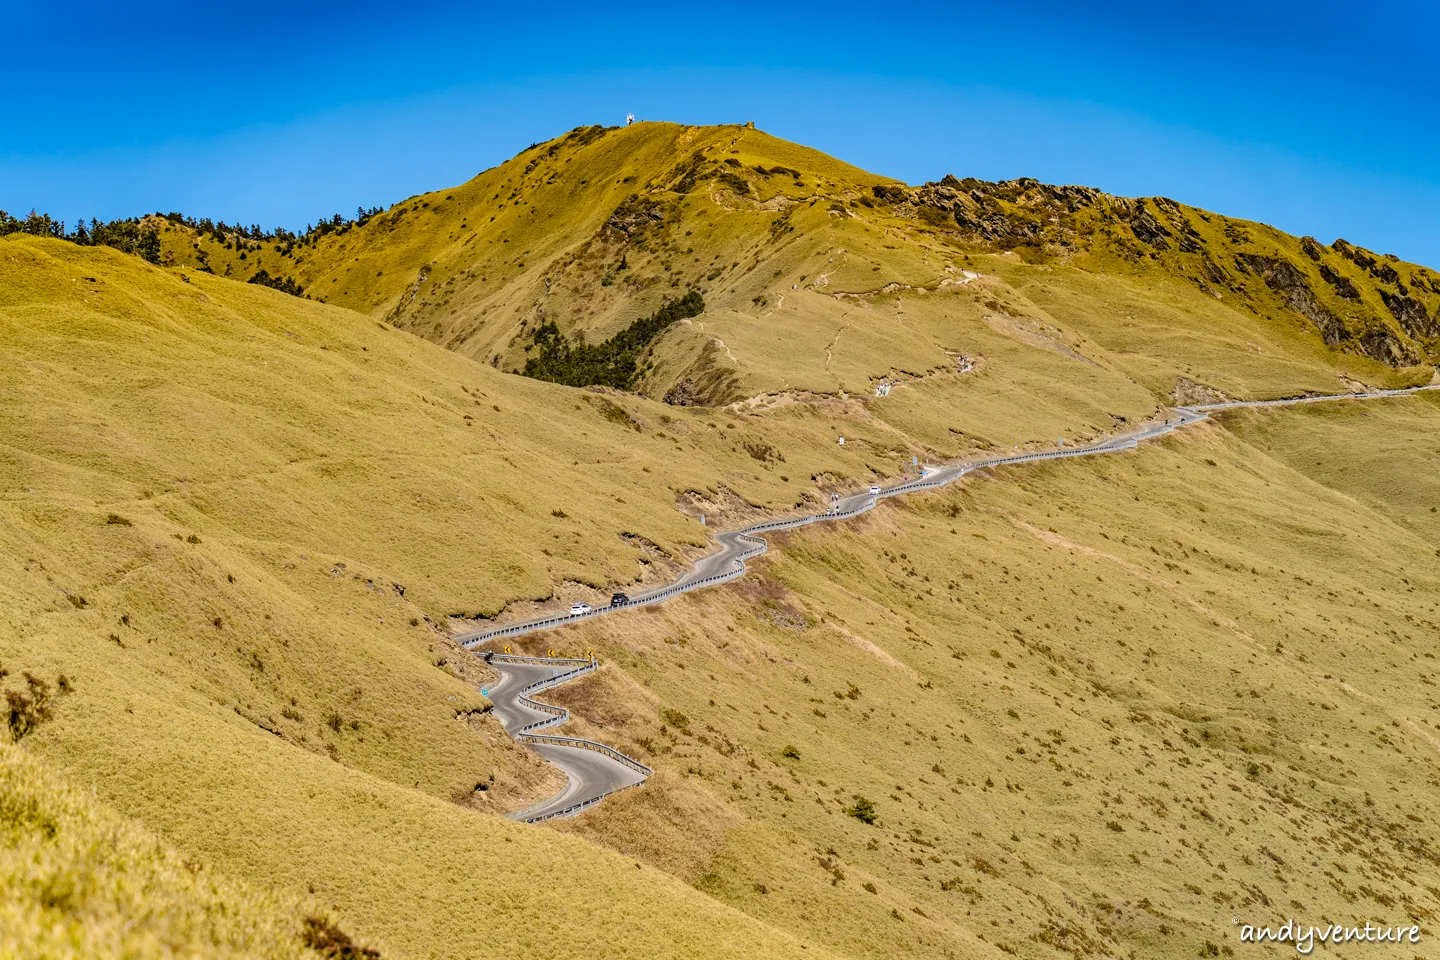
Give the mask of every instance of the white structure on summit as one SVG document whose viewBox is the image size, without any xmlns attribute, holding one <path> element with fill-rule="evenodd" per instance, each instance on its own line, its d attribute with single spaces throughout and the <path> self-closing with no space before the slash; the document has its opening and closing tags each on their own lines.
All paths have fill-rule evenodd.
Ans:
<svg viewBox="0 0 1440 960">
<path fill-rule="evenodd" d="M 632 125 L 635 121 L 635 117 L 632 111 L 631 113 L 627 113 L 626 120 L 626 125 Z"/>
</svg>

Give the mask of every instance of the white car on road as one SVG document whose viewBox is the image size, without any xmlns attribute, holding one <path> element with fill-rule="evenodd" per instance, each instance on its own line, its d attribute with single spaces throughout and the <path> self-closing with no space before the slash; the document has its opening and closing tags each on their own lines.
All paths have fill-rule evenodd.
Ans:
<svg viewBox="0 0 1440 960">
<path fill-rule="evenodd" d="M 580 602 L 572 604 L 570 608 L 570 615 L 574 616 L 584 614 L 590 612 L 592 608 L 588 603 Z"/>
<path fill-rule="evenodd" d="M 877 496 L 881 493 L 881 488 L 877 485 L 872 485 L 869 489 L 869 495 L 873 496 Z"/>
</svg>

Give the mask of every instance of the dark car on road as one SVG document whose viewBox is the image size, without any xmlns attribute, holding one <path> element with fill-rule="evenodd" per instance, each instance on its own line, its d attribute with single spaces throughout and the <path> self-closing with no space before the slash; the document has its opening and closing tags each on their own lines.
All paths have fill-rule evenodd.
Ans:
<svg viewBox="0 0 1440 960">
<path fill-rule="evenodd" d="M 613 607 L 617 607 L 626 605 L 630 602 L 628 596 L 623 593 L 615 593 L 612 597 L 610 605 Z"/>
</svg>

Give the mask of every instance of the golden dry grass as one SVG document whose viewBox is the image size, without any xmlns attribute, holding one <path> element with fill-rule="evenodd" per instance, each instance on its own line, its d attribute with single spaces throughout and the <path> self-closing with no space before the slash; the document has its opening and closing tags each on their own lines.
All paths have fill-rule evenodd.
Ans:
<svg viewBox="0 0 1440 960">
<path fill-rule="evenodd" d="M 1395 324 L 1374 277 L 1337 254 L 1329 257 L 1359 297 L 1344 300 L 1317 274 L 1297 239 L 1268 227 L 1177 206 L 1197 236 L 1233 276 L 1217 285 L 1193 274 L 1197 267 L 1174 252 L 1135 254 L 1123 216 L 1098 209 L 1078 215 L 1075 247 L 1062 252 L 974 243 L 908 205 L 875 201 L 872 188 L 893 181 L 751 128 L 645 123 L 622 129 L 582 128 L 535 147 L 459 186 L 417 195 L 360 225 L 282 255 L 270 247 L 242 252 L 173 225 L 164 236 L 167 261 L 193 265 L 197 245 L 218 273 L 244 279 L 260 269 L 301 278 L 311 296 L 387 319 L 459 353 L 512 370 L 524 365 L 529 332 L 544 321 L 597 342 L 688 289 L 703 291 L 708 313 L 661 338 L 643 391 L 657 399 L 682 382 L 710 403 L 771 395 L 868 394 L 880 378 L 928 377 L 926 399 L 965 404 L 974 392 L 1021 391 L 1065 403 L 1084 397 L 1103 411 L 1130 417 L 1170 395 L 1181 375 L 1239 396 L 1274 396 L 1336 389 L 1338 373 L 1376 384 L 1410 383 L 1430 375 L 1331 350 L 1283 296 L 1228 264 L 1238 254 L 1283 257 L 1304 272 L 1318 302 L 1357 329 L 1385 331 Z M 1029 328 L 1095 363 L 1045 370 Z M 1397 263 L 1419 297 L 1432 312 L 1440 278 L 1423 268 Z M 979 376 L 951 383 L 957 354 L 987 358 Z M 947 435 L 933 423 L 915 424 L 913 408 L 898 426 L 932 441 Z M 875 414 L 888 421 L 891 404 L 876 404 Z"/>
<path fill-rule="evenodd" d="M 181 856 L 151 834 L 126 821 L 10 743 L 0 741 L 0 954 L 15 958 L 77 958 L 244 957 L 297 958 L 308 953 L 302 946 L 302 905 L 239 885 Z"/>
<path fill-rule="evenodd" d="M 792 955 L 796 943 L 673 880 L 583 841 L 526 829 L 473 810 L 475 787 L 495 776 L 502 798 L 545 789 L 550 774 L 492 723 L 457 718 L 484 706 L 476 672 L 457 663 L 425 618 L 552 592 L 572 578 L 599 585 L 631 575 L 643 551 L 618 535 L 633 528 L 676 550 L 701 539 L 698 524 L 672 513 L 674 479 L 690 471 L 700 489 L 716 481 L 699 449 L 753 464 L 702 418 L 687 437 L 609 420 L 588 395 L 506 377 L 355 314 L 208 277 L 171 274 L 118 254 L 26 239 L 0 242 L 0 329 L 3 333 L 0 535 L 0 660 L 15 670 L 69 674 L 76 686 L 53 723 L 26 741 L 122 812 L 232 876 L 318 899 L 364 941 L 382 941 L 393 955 L 547 951 L 562 929 L 567 950 L 605 957 L 636 950 L 656 956 Z M 625 464 L 649 447 L 674 463 L 666 477 Z M 638 488 L 580 482 L 598 470 L 633 476 Z M 549 409 L 549 431 L 531 431 L 534 409 Z M 528 540 L 510 533 L 535 518 Z M 556 481 L 537 496 L 536 476 Z M 593 918 L 597 901 L 616 910 Z"/>
<path fill-rule="evenodd" d="M 730 829 L 699 886 L 724 901 L 853 957 L 944 956 L 994 948 L 1023 957 L 1127 955 L 1180 958 L 1236 943 L 1232 918 L 1433 923 L 1440 900 L 1434 784 L 1440 782 L 1440 719 L 1431 690 L 1437 678 L 1432 639 L 1440 625 L 1435 526 L 1411 520 L 1432 482 L 1426 469 L 1440 425 L 1433 397 L 1245 415 L 1236 433 L 1212 423 L 1127 455 L 1008 471 L 955 492 L 891 504 L 844 528 L 794 532 L 744 582 L 645 613 L 574 628 L 572 644 L 592 646 L 644 685 L 646 699 L 610 711 L 611 733 L 744 822 Z M 682 786 L 667 785 L 666 799 L 636 791 L 625 810 L 599 811 L 586 831 L 622 844 L 651 801 L 660 820 Z M 1335 464 L 1370 462 L 1373 450 L 1385 451 L 1385 474 L 1352 493 Z M 868 827 L 843 812 L 858 794 L 876 802 L 880 821 Z M 686 727 L 663 726 L 667 711 L 685 715 Z"/>
</svg>

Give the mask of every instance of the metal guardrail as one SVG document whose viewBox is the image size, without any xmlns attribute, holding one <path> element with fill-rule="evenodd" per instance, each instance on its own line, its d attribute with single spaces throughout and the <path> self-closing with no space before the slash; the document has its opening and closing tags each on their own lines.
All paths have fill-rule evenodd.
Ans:
<svg viewBox="0 0 1440 960">
<path fill-rule="evenodd" d="M 1415 387 L 1392 389 L 1348 394 L 1307 396 L 1259 401 L 1230 401 L 1218 403 L 1196 405 L 1177 409 L 1197 411 L 1223 410 L 1245 407 L 1260 407 L 1294 405 L 1309 403 L 1350 399 L 1377 399 L 1411 395 L 1422 392 L 1440 389 L 1440 384 L 1429 384 Z"/>
<path fill-rule="evenodd" d="M 572 664 L 579 665 L 589 664 L 593 661 L 589 658 L 544 657 L 498 653 L 490 654 L 487 662 L 498 661 L 513 663 L 526 663 L 540 665 Z"/>
<path fill-rule="evenodd" d="M 647 778 L 654 774 L 654 770 L 641 762 L 605 744 L 592 740 L 554 735 L 532 735 L 527 738 L 528 742 L 539 743 L 585 749 L 599 753 L 629 768 Z"/>
<path fill-rule="evenodd" d="M 607 797 L 640 784 L 635 784 L 606 792 L 558 811 L 536 817 L 520 818 L 521 822 L 530 823 L 538 823 L 571 816 L 599 803 Z"/>
<path fill-rule="evenodd" d="M 764 522 L 732 532 L 739 539 L 753 542 L 755 546 L 736 555 L 731 570 L 692 580 L 683 580 L 620 605 L 596 608 L 581 614 L 561 615 L 497 628 L 460 640 L 461 647 L 469 649 L 491 640 L 520 635 L 574 623 L 622 610 L 659 603 L 689 591 L 735 579 L 746 572 L 744 561 L 767 552 L 768 543 L 756 534 L 819 522 L 849 519 L 873 508 L 879 500 L 947 485 L 976 470 L 1006 465 L 1119 452 L 1138 447 L 1140 440 L 1163 436 L 1182 426 L 1208 419 L 1207 412 L 1244 407 L 1268 407 L 1347 399 L 1370 399 L 1411 395 L 1419 392 L 1440 389 L 1440 383 L 1417 387 L 1352 394 L 1322 395 L 1259 401 L 1240 401 L 1177 407 L 1178 420 L 1168 420 L 1140 436 L 1121 441 L 1115 438 L 1072 449 L 1045 451 L 993 459 L 959 467 L 941 468 L 934 477 L 922 478 L 885 488 L 859 506 L 845 510 Z"/>
</svg>

